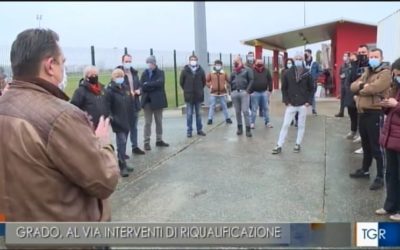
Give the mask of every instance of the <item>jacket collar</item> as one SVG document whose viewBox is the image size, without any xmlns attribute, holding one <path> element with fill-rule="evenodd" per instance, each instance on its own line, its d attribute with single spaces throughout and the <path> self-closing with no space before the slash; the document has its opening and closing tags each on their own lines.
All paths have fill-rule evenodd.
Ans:
<svg viewBox="0 0 400 250">
<path fill-rule="evenodd" d="M 69 97 L 61 90 L 58 87 L 51 83 L 43 79 L 38 77 L 29 78 L 19 77 L 15 77 L 10 86 L 18 88 L 20 87 L 23 88 L 31 88 L 40 91 L 45 92 L 65 101 L 69 101 Z"/>
</svg>

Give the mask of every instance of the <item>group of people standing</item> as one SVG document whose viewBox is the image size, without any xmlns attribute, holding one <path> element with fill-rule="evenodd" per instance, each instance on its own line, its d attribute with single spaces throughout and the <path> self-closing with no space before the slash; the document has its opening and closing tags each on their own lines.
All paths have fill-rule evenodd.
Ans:
<svg viewBox="0 0 400 250">
<path fill-rule="evenodd" d="M 129 134 L 132 147 L 132 154 L 141 155 L 146 154 L 138 145 L 138 128 L 137 130 L 140 109 L 143 109 L 145 122 L 144 129 L 144 149 L 147 151 L 151 150 L 150 141 L 152 120 L 154 116 L 156 131 L 156 146 L 161 147 L 167 147 L 170 145 L 163 141 L 162 117 L 163 109 L 167 107 L 167 100 L 164 86 L 165 82 L 164 72 L 157 67 L 155 56 L 151 56 L 146 59 L 147 67 L 143 72 L 139 78 L 138 71 L 132 67 L 132 56 L 128 54 L 122 55 L 122 64 L 116 67 L 111 74 L 111 80 L 106 87 L 99 82 L 99 73 L 96 67 L 92 66 L 88 66 L 84 71 L 84 77 L 79 81 L 79 86 L 75 91 L 70 102 L 89 114 L 93 124 L 93 128 L 96 128 L 101 116 L 110 117 L 111 126 L 116 136 L 117 152 L 121 176 L 127 177 L 134 168 L 128 165 L 126 161 L 129 157 L 126 153 L 127 140 Z"/>
<path fill-rule="evenodd" d="M 361 167 L 350 174 L 350 178 L 369 178 L 370 174 L 369 170 L 374 158 L 376 162 L 377 174 L 369 189 L 376 190 L 383 188 L 386 179 L 386 199 L 383 207 L 374 212 L 379 215 L 390 215 L 390 219 L 400 222 L 400 103 L 400 59 L 397 59 L 390 67 L 389 63 L 383 61 L 383 52 L 380 48 L 369 49 L 367 45 L 360 45 L 357 52 L 346 52 L 343 57 L 343 64 L 341 67 L 340 74 L 342 87 L 341 92 L 341 106 L 337 117 L 344 117 L 344 108 L 347 108 L 350 119 L 350 131 L 346 138 L 349 139 L 355 139 L 358 131 L 360 137 L 362 148 L 363 158 Z"/>
</svg>

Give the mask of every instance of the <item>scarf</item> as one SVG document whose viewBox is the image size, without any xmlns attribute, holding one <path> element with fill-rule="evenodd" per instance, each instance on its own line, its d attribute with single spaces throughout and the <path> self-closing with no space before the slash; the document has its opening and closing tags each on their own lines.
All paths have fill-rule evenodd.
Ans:
<svg viewBox="0 0 400 250">
<path fill-rule="evenodd" d="M 93 94 L 97 95 L 100 95 L 101 91 L 101 87 L 99 83 L 95 83 L 97 84 L 89 84 L 88 87 L 89 85 L 89 89 Z"/>
<path fill-rule="evenodd" d="M 261 73 L 264 69 L 264 65 L 259 66 L 255 65 L 254 64 L 254 69 L 259 73 Z"/>
<path fill-rule="evenodd" d="M 245 66 L 241 65 L 239 66 L 234 68 L 235 71 L 238 75 L 244 67 Z"/>
</svg>

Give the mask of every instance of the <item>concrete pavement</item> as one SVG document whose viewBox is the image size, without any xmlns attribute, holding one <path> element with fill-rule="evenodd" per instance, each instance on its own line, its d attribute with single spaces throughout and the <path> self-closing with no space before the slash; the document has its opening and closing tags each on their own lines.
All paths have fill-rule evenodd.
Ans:
<svg viewBox="0 0 400 250">
<path fill-rule="evenodd" d="M 383 205 L 385 194 L 384 189 L 371 192 L 368 188 L 376 173 L 374 162 L 371 171 L 371 180 L 355 180 L 349 178 L 349 173 L 361 165 L 362 156 L 351 153 L 359 147 L 344 138 L 349 128 L 349 117 L 341 118 L 332 117 L 338 110 L 339 100 L 331 99 L 317 102 L 318 116 L 308 115 L 301 154 L 291 152 L 295 142 L 296 128 L 291 127 L 281 155 L 272 155 L 271 151 L 277 141 L 283 117 L 284 108 L 279 93 L 274 93 L 271 102 L 271 119 L 275 128 L 265 128 L 262 120 L 258 117 L 252 138 L 236 135 L 236 124 L 233 108 L 229 109 L 234 123 L 230 125 L 225 124 L 222 113 L 217 113 L 213 125 L 206 125 L 207 117 L 203 113 L 203 123 L 207 137 L 200 137 L 186 138 L 186 120 L 181 110 L 165 111 L 164 120 L 164 140 L 172 145 L 167 148 L 156 148 L 154 139 L 151 143 L 152 150 L 141 156 L 135 156 L 127 162 L 135 167 L 135 171 L 127 178 L 122 178 L 116 192 L 111 197 L 114 221 L 167 222 L 339 222 L 364 221 L 386 221 L 387 217 L 378 217 L 373 214 L 375 210 Z M 139 145 L 143 147 L 143 119 L 139 120 Z M 130 141 L 128 147 L 130 152 Z"/>
</svg>

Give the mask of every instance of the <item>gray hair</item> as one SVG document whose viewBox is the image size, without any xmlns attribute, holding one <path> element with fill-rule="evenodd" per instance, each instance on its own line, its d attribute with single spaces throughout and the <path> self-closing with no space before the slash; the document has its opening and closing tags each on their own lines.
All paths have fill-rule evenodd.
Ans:
<svg viewBox="0 0 400 250">
<path fill-rule="evenodd" d="M 84 68 L 83 75 L 84 78 L 87 77 L 89 72 L 94 70 L 95 71 L 96 71 L 98 75 L 99 71 L 97 67 L 92 65 L 88 65 L 90 66 L 87 66 Z"/>
</svg>

